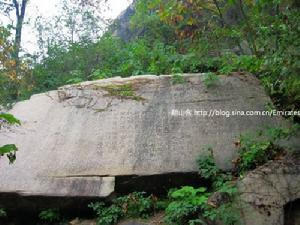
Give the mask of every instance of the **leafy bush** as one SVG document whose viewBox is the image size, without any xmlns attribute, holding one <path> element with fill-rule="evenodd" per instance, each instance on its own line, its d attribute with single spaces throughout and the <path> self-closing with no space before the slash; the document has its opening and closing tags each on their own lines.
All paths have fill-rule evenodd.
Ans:
<svg viewBox="0 0 300 225">
<path fill-rule="evenodd" d="M 234 225 L 239 224 L 239 213 L 238 208 L 233 204 L 237 191 L 236 184 L 232 176 L 229 172 L 225 172 L 219 169 L 215 163 L 212 148 L 208 146 L 206 154 L 201 155 L 197 161 L 200 175 L 212 182 L 211 192 L 207 192 L 205 187 L 196 189 L 192 187 L 184 187 L 178 190 L 172 191 L 169 194 L 171 202 L 166 209 L 166 222 L 171 225 L 188 224 L 209 224 L 214 221 L 218 220 L 227 225 Z M 219 205 L 215 205 L 210 202 L 210 198 L 216 193 L 220 193 L 222 195 L 226 196 L 227 201 L 218 203 Z"/>
<path fill-rule="evenodd" d="M 206 188 L 202 187 L 196 189 L 189 186 L 185 186 L 180 189 L 176 190 L 170 190 L 169 195 L 171 202 L 168 206 L 165 211 L 166 215 L 165 219 L 166 223 L 172 225 L 176 225 L 189 224 L 193 219 L 197 218 L 202 209 L 206 203 L 209 195 L 206 191 Z"/>
<path fill-rule="evenodd" d="M 0 207 L 0 218 L 3 218 L 7 216 L 7 214 L 5 210 L 5 209 Z"/>
<path fill-rule="evenodd" d="M 45 221 L 52 222 L 59 221 L 60 217 L 60 214 L 58 209 L 56 208 L 52 208 L 50 209 L 44 210 L 40 212 L 39 217 L 40 219 Z"/>
<path fill-rule="evenodd" d="M 141 192 L 134 192 L 128 195 L 116 198 L 110 206 L 106 206 L 103 202 L 90 203 L 89 206 L 91 208 L 96 212 L 97 216 L 97 225 L 108 225 L 115 224 L 119 219 L 124 217 L 129 218 L 146 218 L 152 214 L 156 208 L 156 203 L 155 198 L 152 198 L 152 196 L 145 197 L 145 193 Z"/>
<path fill-rule="evenodd" d="M 170 196 L 171 202 L 166 210 L 166 222 L 171 225 L 188 224 L 210 224 L 216 221 L 220 221 L 224 224 L 229 225 L 236 225 L 240 223 L 240 216 L 238 207 L 234 204 L 237 192 L 236 182 L 233 175 L 229 172 L 225 172 L 218 168 L 215 162 L 212 148 L 208 146 L 206 153 L 201 155 L 197 161 L 200 175 L 211 182 L 212 184 L 210 192 L 206 192 L 205 188 L 196 189 L 192 187 L 184 187 L 178 190 L 170 192 Z M 221 201 L 213 204 L 210 199 L 217 193 L 226 197 L 226 201 Z"/>
<path fill-rule="evenodd" d="M 97 225 L 109 225 L 116 224 L 119 219 L 123 216 L 123 213 L 122 208 L 114 204 L 108 207 L 102 202 L 97 202 L 95 203 L 90 203 L 88 206 L 94 210 L 97 216 Z"/>
<path fill-rule="evenodd" d="M 206 191 L 206 188 L 195 188 L 186 186 L 179 189 L 170 191 L 169 196 L 171 201 L 165 211 L 166 215 L 165 217 L 165 221 L 168 225 L 195 224 L 210 224 L 214 221 L 218 220 L 227 225 L 235 225 L 239 224 L 239 212 L 237 207 L 233 203 L 233 195 L 229 195 L 229 202 L 224 202 L 217 206 L 210 203 L 209 200 L 214 193 L 210 193 Z M 234 191 L 230 194 L 236 193 L 236 188 L 231 187 Z"/>
<path fill-rule="evenodd" d="M 294 134 L 298 130 L 298 126 L 294 126 L 291 128 L 269 128 L 263 131 L 260 131 L 255 134 L 242 135 L 240 139 L 239 148 L 239 157 L 235 161 L 235 165 L 238 174 L 243 175 L 247 171 L 252 170 L 261 165 L 262 165 L 268 161 L 282 156 L 287 152 L 283 148 L 278 146 L 276 142 L 282 139 L 287 138 Z"/>
<path fill-rule="evenodd" d="M 112 75 L 110 71 L 102 71 L 99 69 L 94 70 L 91 74 L 90 74 L 88 78 L 91 78 L 93 80 L 103 79 L 111 77 Z"/>
<path fill-rule="evenodd" d="M 240 218 L 240 213 L 237 206 L 236 206 L 231 202 L 220 205 L 219 207 L 210 207 L 208 211 L 207 209 L 204 213 L 204 217 L 210 220 L 211 221 L 222 221 L 223 224 L 228 225 L 237 225 L 241 223 Z"/>
<path fill-rule="evenodd" d="M 126 217 L 133 218 L 146 218 L 153 213 L 154 207 L 154 202 L 152 198 L 151 200 L 151 196 L 145 197 L 145 193 L 141 192 L 134 192 L 126 196 L 120 197 L 116 199 L 115 204 L 120 206 L 122 208 L 124 216 Z"/>
<path fill-rule="evenodd" d="M 206 179 L 213 180 L 215 179 L 218 173 L 220 173 L 220 170 L 216 165 L 214 160 L 213 151 L 211 147 L 208 147 L 207 149 L 207 153 L 200 156 L 197 161 L 198 165 L 199 172 L 202 177 Z"/>
</svg>

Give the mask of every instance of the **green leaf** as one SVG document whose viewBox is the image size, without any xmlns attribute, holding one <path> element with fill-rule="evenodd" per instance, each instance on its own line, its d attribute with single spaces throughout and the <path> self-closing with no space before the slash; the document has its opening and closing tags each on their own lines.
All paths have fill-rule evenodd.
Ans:
<svg viewBox="0 0 300 225">
<path fill-rule="evenodd" d="M 0 119 L 6 120 L 9 124 L 17 124 L 21 125 L 21 124 L 20 120 L 19 120 L 12 115 L 10 114 L 4 113 L 0 113 Z"/>
<path fill-rule="evenodd" d="M 5 145 L 1 147 L 0 148 L 0 153 L 1 155 L 6 154 L 11 152 L 16 151 L 18 150 L 15 144 L 8 144 L 6 145 Z"/>
<path fill-rule="evenodd" d="M 197 194 L 198 192 L 201 193 L 206 192 L 207 188 L 203 187 L 199 187 L 201 188 L 196 189 Z"/>
<path fill-rule="evenodd" d="M 191 199 L 191 203 L 194 205 L 202 205 L 207 202 L 208 197 L 207 199 L 207 197 L 203 195 L 204 196 L 201 196 Z"/>
</svg>

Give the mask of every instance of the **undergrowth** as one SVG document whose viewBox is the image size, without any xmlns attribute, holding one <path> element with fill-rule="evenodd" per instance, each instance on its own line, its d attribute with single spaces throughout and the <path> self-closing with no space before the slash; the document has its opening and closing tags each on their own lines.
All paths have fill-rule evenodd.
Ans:
<svg viewBox="0 0 300 225">
<path fill-rule="evenodd" d="M 141 192 L 134 192 L 128 195 L 119 197 L 113 200 L 112 204 L 108 205 L 103 202 L 90 203 L 88 206 L 94 210 L 97 216 L 97 225 L 109 225 L 114 224 L 122 218 L 143 218 L 145 219 L 154 214 L 158 210 L 160 209 L 161 205 L 157 200 L 157 198 L 153 196 L 145 196 L 145 193 Z"/>
<path fill-rule="evenodd" d="M 59 209 L 55 208 L 49 208 L 51 209 L 46 209 L 40 212 L 39 215 L 39 219 L 45 222 L 51 223 L 56 222 L 60 220 L 60 214 Z"/>
<path fill-rule="evenodd" d="M 242 135 L 236 145 L 238 149 L 238 157 L 233 162 L 234 169 L 230 172 L 226 172 L 220 169 L 216 164 L 212 147 L 207 147 L 203 154 L 197 160 L 200 175 L 208 181 L 212 185 L 209 187 L 200 187 L 184 186 L 180 188 L 169 190 L 167 199 L 159 200 L 152 195 L 147 197 L 144 193 L 135 192 L 126 196 L 116 198 L 110 206 L 102 202 L 91 203 L 89 206 L 97 213 L 97 225 L 108 225 L 115 224 L 122 218 L 146 218 L 163 209 L 165 215 L 164 222 L 168 225 L 181 225 L 185 224 L 189 225 L 212 224 L 217 221 L 221 221 L 225 225 L 236 225 L 241 224 L 240 215 L 241 206 L 238 199 L 237 180 L 243 178 L 247 172 L 256 168 L 271 160 L 281 159 L 286 153 L 286 150 L 278 146 L 278 141 L 284 139 L 288 138 L 296 133 L 300 129 L 296 125 L 290 128 L 270 128 L 251 134 L 246 134 Z"/>
<path fill-rule="evenodd" d="M 0 208 L 0 218 L 3 218 L 7 216 L 7 213 L 5 209 L 1 207 Z"/>
</svg>

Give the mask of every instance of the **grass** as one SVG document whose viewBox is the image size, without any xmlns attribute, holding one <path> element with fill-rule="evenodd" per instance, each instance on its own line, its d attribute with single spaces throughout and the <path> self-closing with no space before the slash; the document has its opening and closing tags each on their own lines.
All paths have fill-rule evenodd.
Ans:
<svg viewBox="0 0 300 225">
<path fill-rule="evenodd" d="M 130 99 L 138 101 L 140 101 L 144 100 L 144 98 L 140 96 L 139 96 L 135 93 L 134 88 L 132 84 L 125 84 L 117 85 L 113 84 L 115 85 L 110 85 L 104 86 L 101 88 L 108 92 L 107 96 L 113 96 L 124 99 Z"/>
</svg>

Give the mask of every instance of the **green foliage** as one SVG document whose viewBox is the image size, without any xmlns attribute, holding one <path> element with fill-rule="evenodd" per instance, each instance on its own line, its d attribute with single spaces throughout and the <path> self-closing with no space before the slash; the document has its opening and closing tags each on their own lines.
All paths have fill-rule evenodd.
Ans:
<svg viewBox="0 0 300 225">
<path fill-rule="evenodd" d="M 295 126 L 291 128 L 269 128 L 263 131 L 259 131 L 258 133 L 254 134 L 242 135 L 240 138 L 239 156 L 235 162 L 235 165 L 239 175 L 243 175 L 247 171 L 252 170 L 261 165 L 262 165 L 268 161 L 284 155 L 286 152 L 285 150 L 277 145 L 277 141 L 287 138 L 294 134 L 298 130 L 298 126 Z"/>
<path fill-rule="evenodd" d="M 263 61 L 257 57 L 252 55 L 244 55 L 238 56 L 232 53 L 226 53 L 220 58 L 221 60 L 219 71 L 222 74 L 229 74 L 233 72 L 239 71 L 240 72 L 250 72 L 256 74 L 260 72 L 262 67 Z"/>
<path fill-rule="evenodd" d="M 49 222 L 54 222 L 59 221 L 60 217 L 60 215 L 59 210 L 55 208 L 51 208 L 51 209 L 44 210 L 40 212 L 39 217 L 42 220 Z"/>
<path fill-rule="evenodd" d="M 111 77 L 113 75 L 108 71 L 101 71 L 100 69 L 96 69 L 96 70 L 92 72 L 89 76 L 89 78 L 91 78 L 93 80 L 103 79 Z"/>
<path fill-rule="evenodd" d="M 0 113 L 0 119 L 4 120 L 10 124 L 12 125 L 13 124 L 17 124 L 21 125 L 21 124 L 20 120 L 19 120 L 12 115 L 10 114 L 4 113 Z"/>
<path fill-rule="evenodd" d="M 83 81 L 82 79 L 77 77 L 78 78 L 74 77 L 76 78 L 72 78 L 66 81 L 67 84 L 74 84 L 79 83 Z"/>
<path fill-rule="evenodd" d="M 165 219 L 166 223 L 171 225 L 191 224 L 196 222 L 191 220 L 197 217 L 206 203 L 209 195 L 206 191 L 206 188 L 202 187 L 196 189 L 189 186 L 185 186 L 180 189 L 176 190 L 170 190 L 169 195 L 171 202 L 168 206 L 165 211 L 166 215 Z"/>
<path fill-rule="evenodd" d="M 185 83 L 185 80 L 183 75 L 181 74 L 183 73 L 174 73 L 171 78 L 172 83 L 175 84 L 181 84 Z"/>
<path fill-rule="evenodd" d="M 213 222 L 218 220 L 227 225 L 234 225 L 239 224 L 239 213 L 238 208 L 234 205 L 233 201 L 234 195 L 237 191 L 235 185 L 231 185 L 230 189 L 224 190 L 226 189 L 212 189 L 215 191 L 226 193 L 230 193 L 229 197 L 230 197 L 229 202 L 225 202 L 218 206 L 214 206 L 210 205 L 209 201 L 209 197 L 213 195 L 213 193 L 206 192 L 206 188 L 201 187 L 199 188 L 195 188 L 187 186 L 180 188 L 182 189 L 174 190 L 169 191 L 170 203 L 165 211 L 166 215 L 165 218 L 165 222 L 169 225 L 194 224 L 209 224 Z"/>
<path fill-rule="evenodd" d="M 7 217 L 7 213 L 6 213 L 5 209 L 0 207 L 0 218 L 2 218 Z"/>
<path fill-rule="evenodd" d="M 123 209 L 118 206 L 114 204 L 108 207 L 102 202 L 98 202 L 94 203 L 90 203 L 88 206 L 93 209 L 97 216 L 97 225 L 107 225 L 116 224 L 120 217 L 121 218 L 123 215 L 122 210 Z"/>
<path fill-rule="evenodd" d="M 17 58 L 19 51 L 18 44 L 12 41 L 12 33 L 16 32 L 14 30 L 18 28 L 9 25 L 5 28 L 1 23 L 0 28 L 0 106 L 8 108 L 11 104 L 20 99 L 27 93 L 30 88 L 29 80 L 31 76 L 29 66 L 30 60 L 22 56 Z M 14 9 L 9 7 L 7 8 Z M 17 39 L 14 40 L 17 41 Z"/>
<path fill-rule="evenodd" d="M 203 217 L 213 221 L 218 220 L 222 221 L 225 224 L 239 224 L 239 214 L 237 206 L 233 203 L 236 197 L 237 189 L 234 176 L 242 177 L 247 171 L 255 169 L 258 166 L 262 165 L 270 160 L 273 160 L 279 158 L 285 154 L 285 150 L 277 146 L 277 142 L 283 139 L 287 139 L 296 134 L 299 130 L 299 126 L 295 125 L 289 128 L 279 128 L 281 127 L 270 128 L 260 131 L 253 135 L 243 135 L 240 140 L 239 145 L 238 158 L 234 161 L 236 170 L 231 173 L 220 170 L 215 163 L 212 148 L 209 147 L 206 154 L 200 156 L 197 161 L 199 168 L 199 173 L 205 178 L 212 182 L 212 192 L 224 193 L 228 195 L 230 201 L 217 207 L 212 207 L 208 205 L 204 209 L 202 213 Z"/>
<path fill-rule="evenodd" d="M 7 144 L 5 145 L 0 147 L 0 156 L 2 156 L 6 155 L 8 159 L 10 164 L 12 164 L 16 159 L 16 153 L 18 149 L 15 144 Z M 12 115 L 10 114 L 4 113 L 0 113 L 0 129 L 1 127 L 1 122 L 5 121 L 6 122 L 11 125 L 16 124 L 21 125 L 21 124 L 20 120 L 19 120 Z"/>
<path fill-rule="evenodd" d="M 186 186 L 178 190 L 171 190 L 169 194 L 170 199 L 170 203 L 166 209 L 166 215 L 165 219 L 166 223 L 170 225 L 193 224 L 209 224 L 215 221 L 220 221 L 227 225 L 234 225 L 239 224 L 240 221 L 238 208 L 234 205 L 234 201 L 237 191 L 236 183 L 233 180 L 233 176 L 228 172 L 224 172 L 217 167 L 215 163 L 212 148 L 208 147 L 207 154 L 201 155 L 197 161 L 200 175 L 212 182 L 212 191 L 207 193 L 206 188 L 195 188 Z M 212 205 L 209 200 L 216 192 L 217 192 L 226 197 L 228 201 L 220 202 L 221 205 Z"/>
<path fill-rule="evenodd" d="M 213 154 L 213 149 L 210 147 L 208 147 L 206 153 L 199 156 L 198 160 L 197 161 L 199 172 L 202 177 L 210 181 L 214 190 L 219 192 L 226 193 L 230 195 L 234 195 L 237 191 L 237 190 L 233 181 L 232 183 L 233 177 L 230 173 L 231 172 L 225 172 L 218 168 L 215 162 Z"/>
<path fill-rule="evenodd" d="M 122 206 L 123 212 L 125 216 L 125 217 L 134 218 L 146 218 L 150 215 L 152 214 L 153 208 L 154 207 L 153 203 L 154 203 L 150 196 L 146 197 L 144 197 L 145 193 L 139 192 L 134 192 L 130 194 L 129 195 L 117 198 L 115 202 L 117 205 Z"/>
<path fill-rule="evenodd" d="M 208 88 L 213 86 L 216 85 L 219 80 L 219 78 L 215 73 L 211 72 L 204 74 L 203 81 L 204 85 Z"/>
<path fill-rule="evenodd" d="M 200 156 L 197 161 L 200 175 L 206 179 L 212 180 L 215 179 L 215 178 L 220 171 L 218 167 L 216 165 L 214 160 L 212 148 L 210 147 L 208 147 L 207 152 L 207 154 L 203 155 Z"/>
<path fill-rule="evenodd" d="M 228 225 L 237 225 L 241 224 L 238 208 L 234 204 L 230 202 L 231 203 L 227 203 L 223 204 L 216 208 L 211 207 L 210 210 L 205 211 L 204 216 L 210 220 L 213 221 L 222 221 L 223 224 Z"/>
<path fill-rule="evenodd" d="M 112 85 L 102 86 L 101 89 L 103 89 L 108 92 L 108 95 L 111 96 L 120 97 L 118 98 L 132 99 L 138 101 L 145 100 L 140 96 L 136 95 L 134 88 L 132 84 L 123 84 L 121 85 Z"/>
<path fill-rule="evenodd" d="M 242 137 L 241 142 L 242 144 L 243 142 L 243 147 L 240 151 L 240 161 L 238 164 L 238 170 L 239 170 L 241 174 L 243 171 L 247 171 L 253 169 L 254 169 L 258 166 L 263 164 L 276 155 L 279 150 L 280 149 L 276 149 L 270 141 L 264 141 L 251 143 L 247 143 Z"/>
<path fill-rule="evenodd" d="M 106 206 L 103 202 L 90 203 L 89 206 L 91 208 L 96 212 L 97 216 L 97 225 L 108 225 L 115 224 L 119 219 L 124 218 L 146 218 L 152 214 L 157 207 L 156 202 L 151 196 L 145 197 L 145 193 L 141 192 L 133 192 L 131 194 L 114 199 L 112 204 L 110 206 Z"/>
<path fill-rule="evenodd" d="M 16 159 L 16 151 L 19 149 L 15 146 L 17 145 L 12 144 L 8 144 L 6 145 L 5 145 L 1 147 L 0 148 L 0 156 L 6 155 L 8 159 L 10 164 L 14 163 Z"/>
<path fill-rule="evenodd" d="M 114 76 L 120 76 L 125 77 L 133 75 L 147 74 L 169 74 L 174 66 L 179 63 L 181 56 L 177 53 L 175 48 L 158 41 L 152 42 L 148 42 L 144 39 L 140 39 L 129 43 L 125 43 L 119 39 L 108 34 L 106 34 L 96 43 L 85 45 L 79 43 L 71 45 L 68 49 L 58 46 L 53 46 L 48 49 L 48 57 L 42 60 L 42 62 L 35 65 L 33 71 L 33 79 L 34 87 L 32 93 L 50 90 L 68 83 L 75 83 L 87 80 L 91 80 L 107 78 Z"/>
<path fill-rule="evenodd" d="M 74 70 L 70 71 L 70 73 L 71 79 L 67 80 L 66 83 L 68 84 L 72 84 L 79 83 L 83 81 L 84 81 L 82 77 L 83 77 L 82 72 L 79 70 Z"/>
</svg>

